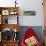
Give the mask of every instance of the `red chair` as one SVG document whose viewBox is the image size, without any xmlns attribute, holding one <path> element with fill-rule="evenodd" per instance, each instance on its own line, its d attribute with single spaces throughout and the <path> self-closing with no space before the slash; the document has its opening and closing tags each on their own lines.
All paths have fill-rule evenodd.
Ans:
<svg viewBox="0 0 46 46">
<path fill-rule="evenodd" d="M 25 42 L 25 40 L 33 36 L 37 39 L 37 36 L 35 32 L 34 32 L 32 28 L 28 28 L 30 29 L 27 29 L 25 33 L 23 38 L 22 39 L 21 46 L 27 46 Z M 36 45 L 34 46 L 41 46 L 40 42 L 37 40 L 38 41 Z"/>
</svg>

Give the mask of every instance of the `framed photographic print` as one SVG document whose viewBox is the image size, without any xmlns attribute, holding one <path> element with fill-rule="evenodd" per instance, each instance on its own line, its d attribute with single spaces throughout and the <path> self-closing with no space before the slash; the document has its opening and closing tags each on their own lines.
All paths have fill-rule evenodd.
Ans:
<svg viewBox="0 0 46 46">
<path fill-rule="evenodd" d="M 9 10 L 2 10 L 2 15 L 9 15 Z"/>
<path fill-rule="evenodd" d="M 22 11 L 24 12 L 24 16 L 35 16 L 36 14 L 36 12 L 34 11 Z"/>
</svg>

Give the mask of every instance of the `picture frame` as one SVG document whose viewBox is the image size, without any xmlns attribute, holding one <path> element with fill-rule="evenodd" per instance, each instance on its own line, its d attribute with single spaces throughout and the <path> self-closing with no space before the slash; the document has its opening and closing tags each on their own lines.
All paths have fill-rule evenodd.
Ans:
<svg viewBox="0 0 46 46">
<path fill-rule="evenodd" d="M 2 15 L 9 15 L 9 10 L 2 10 Z"/>
<path fill-rule="evenodd" d="M 36 12 L 34 11 L 22 11 L 24 12 L 24 16 L 35 16 L 36 14 Z"/>
</svg>

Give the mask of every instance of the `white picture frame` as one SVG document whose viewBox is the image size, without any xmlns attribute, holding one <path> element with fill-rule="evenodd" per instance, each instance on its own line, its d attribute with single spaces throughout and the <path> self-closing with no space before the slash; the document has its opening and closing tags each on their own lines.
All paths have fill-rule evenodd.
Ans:
<svg viewBox="0 0 46 46">
<path fill-rule="evenodd" d="M 9 15 L 9 10 L 2 10 L 2 15 Z"/>
</svg>

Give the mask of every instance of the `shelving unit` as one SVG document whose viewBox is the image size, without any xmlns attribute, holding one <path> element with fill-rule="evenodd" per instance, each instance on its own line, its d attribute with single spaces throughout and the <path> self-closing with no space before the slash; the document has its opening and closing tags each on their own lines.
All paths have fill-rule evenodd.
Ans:
<svg viewBox="0 0 46 46">
<path fill-rule="evenodd" d="M 18 17 L 19 18 L 19 7 L 0 7 L 0 32 L 1 32 L 1 38 L 0 39 L 2 40 L 0 41 L 0 46 L 18 46 L 19 39 L 16 40 L 16 37 L 18 38 L 17 34 L 18 35 L 18 31 L 19 31 Z M 8 33 L 7 33 L 9 31 L 11 33 L 12 32 L 14 35 L 12 36 L 12 34 L 11 35 L 12 37 L 11 38 L 14 38 L 9 40 L 9 38 L 6 38 L 6 37 L 5 38 L 6 38 L 6 40 L 5 39 L 3 39 L 4 37 L 2 37 L 3 35 L 5 36 L 4 34 L 6 32 L 7 35 L 8 35 L 8 37 L 9 37 L 10 34 L 8 35 Z M 15 37 L 15 34 L 16 34 L 16 37 Z M 7 40 L 8 39 L 8 40 Z"/>
</svg>

